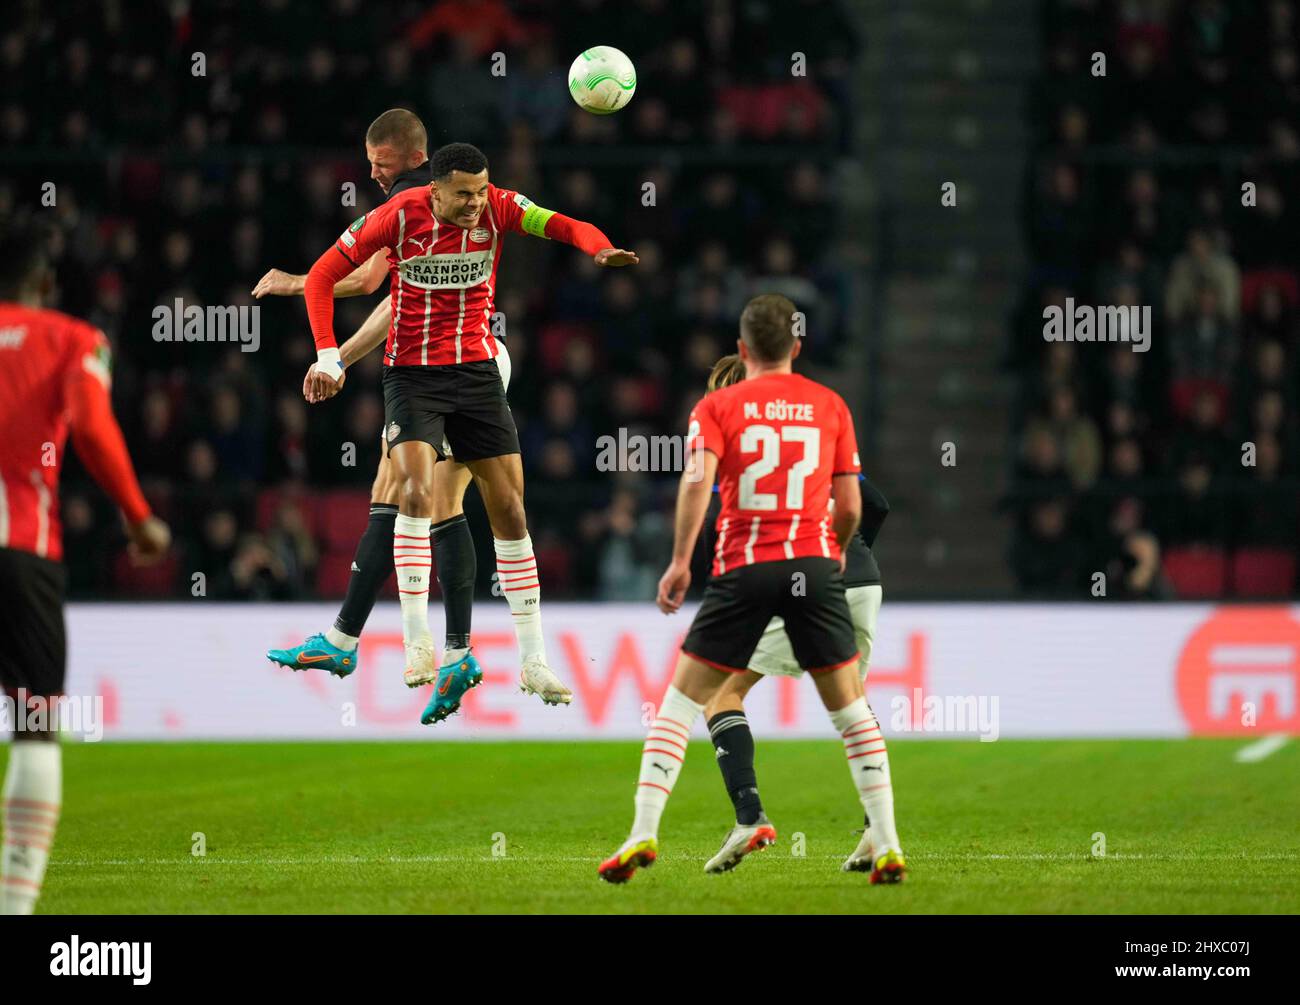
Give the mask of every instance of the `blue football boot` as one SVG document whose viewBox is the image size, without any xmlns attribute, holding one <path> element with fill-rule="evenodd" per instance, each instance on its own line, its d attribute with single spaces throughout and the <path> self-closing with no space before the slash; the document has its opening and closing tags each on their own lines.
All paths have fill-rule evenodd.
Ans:
<svg viewBox="0 0 1300 1005">
<path fill-rule="evenodd" d="M 272 649 L 267 651 L 267 659 L 295 671 L 313 668 L 322 669 L 339 678 L 347 677 L 356 670 L 358 663 L 358 652 L 339 649 L 328 642 L 322 633 L 310 637 L 301 645 L 285 649 Z"/>
<path fill-rule="evenodd" d="M 463 657 L 440 667 L 430 702 L 421 716 L 421 723 L 426 725 L 438 723 L 459 711 L 462 697 L 468 690 L 479 685 L 483 678 L 482 669 L 472 652 L 467 651 Z"/>
</svg>

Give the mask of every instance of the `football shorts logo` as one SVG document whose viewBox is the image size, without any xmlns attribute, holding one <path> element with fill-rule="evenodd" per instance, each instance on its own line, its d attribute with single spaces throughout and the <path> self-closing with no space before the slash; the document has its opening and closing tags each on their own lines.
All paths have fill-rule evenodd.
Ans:
<svg viewBox="0 0 1300 1005">
<path fill-rule="evenodd" d="M 401 427 L 395 422 L 391 422 L 387 428 L 387 439 L 390 444 L 395 440 L 400 433 Z"/>
<path fill-rule="evenodd" d="M 470 234 L 470 240 L 475 243 L 487 243 L 490 239 L 490 231 L 482 227 L 477 227 L 472 230 Z"/>
</svg>

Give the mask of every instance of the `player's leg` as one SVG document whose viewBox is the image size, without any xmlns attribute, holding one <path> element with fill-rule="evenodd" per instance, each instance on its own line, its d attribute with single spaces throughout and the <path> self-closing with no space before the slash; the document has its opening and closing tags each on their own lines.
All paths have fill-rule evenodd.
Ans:
<svg viewBox="0 0 1300 1005">
<path fill-rule="evenodd" d="M 390 446 L 389 454 L 398 486 L 398 513 L 394 521 L 393 552 L 402 618 L 403 639 L 407 657 L 406 682 L 409 686 L 418 686 L 436 680 L 433 642 L 428 620 L 428 594 L 431 575 L 431 555 L 430 540 L 434 469 L 438 456 L 431 444 L 420 439 L 410 439 Z"/>
<path fill-rule="evenodd" d="M 62 692 L 66 660 L 66 635 L 63 617 L 64 569 L 55 563 L 11 549 L 0 549 L 0 629 L 9 643 L 0 652 L 0 678 L 13 737 L 3 784 L 3 843 L 0 847 L 0 915 L 31 915 L 40 893 L 61 810 L 62 794 L 61 747 L 56 723 L 47 715 L 38 723 L 21 713 L 18 704 L 40 695 L 49 710 Z"/>
<path fill-rule="evenodd" d="M 448 458 L 435 467 L 432 534 L 435 569 L 442 593 L 445 618 L 444 662 L 451 662 L 466 657 L 471 644 L 472 611 L 477 565 L 473 541 L 463 509 L 464 495 L 473 477 L 467 465 Z"/>
<path fill-rule="evenodd" d="M 691 728 L 724 683 L 728 674 L 743 674 L 772 614 L 771 581 L 761 567 L 749 567 L 711 578 L 683 645 L 672 681 L 661 702 L 643 748 L 635 801 L 635 816 L 630 835 L 617 852 L 598 867 L 600 876 L 610 882 L 626 882 L 638 867 L 652 864 L 657 854 L 659 823 L 682 766 Z"/>
<path fill-rule="evenodd" d="M 691 730 L 710 699 L 723 684 L 727 673 L 684 652 L 680 654 L 672 682 L 667 689 L 643 745 L 636 795 L 634 800 L 635 814 L 630 835 L 616 853 L 600 865 L 598 872 L 602 879 L 614 883 L 627 882 L 638 868 L 651 866 L 657 858 L 660 821 L 683 765 Z"/>
<path fill-rule="evenodd" d="M 474 546 L 463 511 L 463 496 L 471 477 L 468 467 L 450 460 L 437 463 L 434 476 L 433 543 L 439 580 L 442 587 L 446 633 L 442 661 L 436 672 L 436 686 L 420 718 L 423 725 L 439 722 L 455 712 L 464 693 L 482 681 L 484 672 L 470 648 L 470 631 L 475 580 L 477 570 Z"/>
<path fill-rule="evenodd" d="M 724 840 L 719 850 L 705 865 L 705 872 L 718 873 L 733 870 L 748 853 L 768 846 L 776 840 L 776 830 L 763 811 L 754 764 L 755 745 L 742 702 L 754 684 L 766 676 L 801 676 L 802 672 L 795 661 L 781 618 L 776 617 L 768 623 L 750 661 L 748 671 L 728 678 L 706 708 L 706 720 L 715 749 L 716 760 L 735 811 L 735 824 Z"/>
<path fill-rule="evenodd" d="M 867 728 L 874 727 L 874 731 L 861 735 L 877 737 L 879 742 L 868 747 L 872 752 L 861 759 L 863 775 L 872 775 L 873 783 L 863 795 L 864 813 L 864 832 L 858 847 L 843 864 L 844 871 L 873 871 L 876 861 L 889 850 L 901 854 L 901 843 L 898 838 L 894 815 L 892 777 L 885 741 L 874 712 L 868 703 L 867 708 L 870 718 Z M 858 669 L 864 688 L 882 593 L 879 584 L 850 588 L 846 593 L 861 656 Z"/>
<path fill-rule="evenodd" d="M 887 782 L 881 780 L 887 768 L 879 760 L 885 749 L 878 724 L 866 701 L 859 669 L 861 655 L 839 565 L 828 558 L 797 559 L 798 570 L 804 573 L 804 590 L 786 599 L 783 615 L 792 648 L 799 665 L 812 674 L 823 703 L 844 744 L 846 760 L 864 812 L 870 813 L 871 801 Z M 876 861 L 871 876 L 872 883 L 901 881 L 906 867 L 898 848 L 881 848 L 875 850 Z"/>
<path fill-rule="evenodd" d="M 744 700 L 750 689 L 763 677 L 751 669 L 727 678 L 705 708 L 705 719 L 715 751 L 715 756 L 729 796 L 733 803 L 737 824 L 750 825 L 757 823 L 764 816 L 754 768 L 754 740 L 745 715 Z"/>
<path fill-rule="evenodd" d="M 332 626 L 325 631 L 311 636 L 302 644 L 285 649 L 273 649 L 266 652 L 269 660 L 294 670 L 320 668 L 338 677 L 345 677 L 357 670 L 359 637 L 384 585 L 393 569 L 393 536 L 398 507 L 397 484 L 385 450 L 381 451 L 379 466 L 372 486 L 369 519 L 355 550 L 344 600 Z"/>
<path fill-rule="evenodd" d="M 538 695 L 547 704 L 569 704 L 573 694 L 549 669 L 542 631 L 540 607 L 540 582 L 532 542 L 528 533 L 523 500 L 523 472 L 517 431 L 506 400 L 502 374 L 498 360 L 486 360 L 457 367 L 459 385 L 455 411 L 447 415 L 446 436 L 453 455 L 470 466 L 493 532 L 498 580 L 510 607 L 521 657 L 520 689 Z"/>
<path fill-rule="evenodd" d="M 537 694 L 547 704 L 569 704 L 573 694 L 549 668 L 542 627 L 540 579 L 532 542 L 527 530 L 523 501 L 523 475 L 520 455 L 515 453 L 469 461 L 493 532 L 498 582 L 510 608 L 521 660 L 520 687 L 527 693 Z"/>
</svg>

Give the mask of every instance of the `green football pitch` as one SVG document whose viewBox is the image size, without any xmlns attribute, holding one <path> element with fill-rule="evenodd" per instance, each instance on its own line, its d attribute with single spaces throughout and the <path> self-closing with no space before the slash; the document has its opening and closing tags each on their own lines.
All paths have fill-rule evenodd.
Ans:
<svg viewBox="0 0 1300 1005">
<path fill-rule="evenodd" d="M 708 743 L 696 737 L 663 823 L 660 861 L 620 888 L 598 881 L 595 865 L 619 845 L 630 822 L 639 743 L 310 743 L 72 744 L 65 746 L 65 808 L 39 909 L 43 913 L 539 913 L 919 913 L 1300 912 L 1300 747 L 1293 743 L 1255 764 L 1236 762 L 1242 741 L 892 742 L 891 749 L 898 821 L 912 873 L 902 886 L 870 887 L 863 875 L 841 873 L 840 862 L 855 844 L 860 815 L 839 744 L 832 741 L 759 741 L 758 770 L 765 806 L 780 835 L 778 843 L 722 877 L 701 871 L 728 828 L 732 816 Z"/>
</svg>

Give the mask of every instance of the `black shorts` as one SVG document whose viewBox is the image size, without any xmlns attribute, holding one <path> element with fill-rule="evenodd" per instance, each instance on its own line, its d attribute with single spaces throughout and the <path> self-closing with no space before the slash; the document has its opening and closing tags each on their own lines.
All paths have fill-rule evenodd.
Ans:
<svg viewBox="0 0 1300 1005">
<path fill-rule="evenodd" d="M 385 449 L 415 439 L 432 445 L 442 460 L 452 455 L 456 461 L 472 461 L 520 452 L 518 434 L 507 401 L 500 371 L 494 359 L 441 366 L 389 366 L 384 369 L 382 379 L 385 407 Z"/>
<path fill-rule="evenodd" d="M 798 666 L 811 673 L 828 671 L 850 663 L 856 664 L 859 653 L 839 562 L 829 558 L 809 557 L 744 566 L 708 580 L 701 606 L 682 645 L 682 652 L 722 671 L 745 672 L 766 626 L 774 616 L 781 616 Z"/>
<path fill-rule="evenodd" d="M 6 643 L 0 647 L 0 685 L 9 693 L 23 688 L 32 696 L 55 696 L 63 693 L 66 667 L 66 634 L 63 609 L 66 586 L 66 572 L 62 564 L 19 550 L 0 548 L 0 632 Z"/>
</svg>

